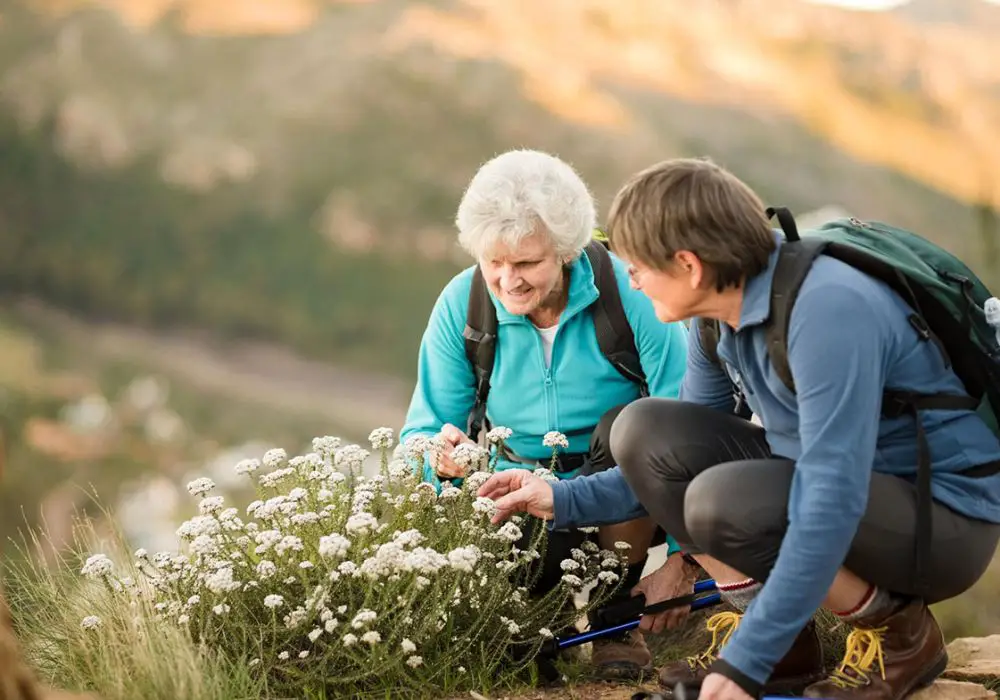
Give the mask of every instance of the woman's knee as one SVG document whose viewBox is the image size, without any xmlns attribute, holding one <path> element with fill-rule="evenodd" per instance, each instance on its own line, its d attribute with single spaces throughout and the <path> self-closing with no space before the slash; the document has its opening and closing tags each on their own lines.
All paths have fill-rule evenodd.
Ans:
<svg viewBox="0 0 1000 700">
<path fill-rule="evenodd" d="M 623 407 L 611 425 L 609 432 L 609 442 L 612 453 L 624 472 L 633 474 L 649 461 L 650 454 L 664 453 L 670 443 L 670 426 L 676 423 L 675 418 L 682 413 L 684 404 L 675 400 L 653 397 L 647 397 L 635 401 Z"/>
<path fill-rule="evenodd" d="M 618 464 L 610 447 L 612 426 L 621 412 L 628 404 L 620 404 L 610 409 L 604 413 L 596 425 L 592 434 L 589 448 L 590 454 L 589 467 L 585 473 L 594 473 L 608 469 Z"/>
<path fill-rule="evenodd" d="M 768 459 L 728 462 L 706 470 L 694 478 L 688 486 L 684 500 L 684 520 L 687 531 L 694 544 L 707 553 L 725 561 L 729 553 L 754 551 L 764 555 L 766 550 L 776 549 L 786 528 L 787 514 L 787 498 L 794 466 L 787 460 Z"/>
<path fill-rule="evenodd" d="M 724 479 L 719 478 L 721 470 L 717 467 L 706 470 L 693 479 L 688 486 L 684 500 L 684 521 L 686 529 L 693 542 L 700 550 L 712 555 L 718 555 L 728 547 L 735 525 L 732 504 L 733 499 Z"/>
</svg>

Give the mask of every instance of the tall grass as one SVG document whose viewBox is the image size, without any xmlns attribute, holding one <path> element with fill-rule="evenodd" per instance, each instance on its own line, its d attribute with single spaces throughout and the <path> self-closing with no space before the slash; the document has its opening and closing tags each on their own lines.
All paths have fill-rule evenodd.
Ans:
<svg viewBox="0 0 1000 700">
<path fill-rule="evenodd" d="M 262 697 L 260 679 L 252 677 L 245 664 L 196 643 L 187 630 L 158 619 L 149 595 L 120 596 L 103 586 L 95 586 L 80 576 L 80 555 L 100 541 L 91 521 L 79 521 L 73 551 L 63 551 L 53 564 L 45 564 L 30 556 L 30 550 L 38 549 L 40 534 L 29 535 L 22 544 L 25 549 L 4 566 L 6 590 L 17 632 L 30 663 L 47 684 L 69 690 L 92 692 L 104 700 L 149 699 L 235 700 Z M 117 536 L 106 551 L 123 564 L 119 572 L 123 580 L 139 580 L 140 572 L 130 564 L 125 545 Z M 86 628 L 82 621 L 95 618 L 101 621 L 96 627 Z"/>
</svg>

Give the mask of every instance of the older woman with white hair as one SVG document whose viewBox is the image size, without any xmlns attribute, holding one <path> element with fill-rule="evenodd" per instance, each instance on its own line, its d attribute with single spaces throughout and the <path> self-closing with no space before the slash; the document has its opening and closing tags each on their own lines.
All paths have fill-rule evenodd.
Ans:
<svg viewBox="0 0 1000 700">
<path fill-rule="evenodd" d="M 438 296 L 420 345 L 417 381 L 401 438 L 440 436 L 448 448 L 433 453 L 424 470 L 424 479 L 439 486 L 440 479 L 460 480 L 466 474 L 451 454 L 459 445 L 482 439 L 485 425 L 504 426 L 511 431 L 496 466 L 498 470 L 549 465 L 552 453 L 550 432 L 562 434 L 555 476 L 566 479 L 616 466 L 607 444 L 611 425 L 619 410 L 641 396 L 677 397 L 686 364 L 687 330 L 681 323 L 660 323 L 648 298 L 631 286 L 626 266 L 595 241 L 596 206 L 587 186 L 570 165 L 547 153 L 514 149 L 485 163 L 469 183 L 456 215 L 459 244 L 478 262 L 456 275 Z M 618 540 L 631 544 L 629 573 L 618 596 L 643 591 L 649 601 L 689 592 L 694 573 L 677 552 L 676 543 L 667 534 L 668 560 L 657 573 L 639 581 L 657 527 L 646 516 L 599 528 L 598 544 L 610 550 Z M 638 676 L 652 670 L 651 655 L 639 630 L 594 644 L 593 662 L 604 677 Z M 536 594 L 560 585 L 560 562 L 588 536 L 575 530 L 550 532 Z M 678 609 L 643 621 L 642 629 L 655 632 L 678 625 L 686 613 Z"/>
</svg>

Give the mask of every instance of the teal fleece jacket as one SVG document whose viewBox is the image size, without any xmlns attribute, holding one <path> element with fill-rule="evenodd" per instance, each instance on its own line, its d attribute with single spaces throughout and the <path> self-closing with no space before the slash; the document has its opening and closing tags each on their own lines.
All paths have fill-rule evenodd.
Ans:
<svg viewBox="0 0 1000 700">
<path fill-rule="evenodd" d="M 571 262 L 567 309 L 562 313 L 552 349 L 551 368 L 546 368 L 540 334 L 526 317 L 511 315 L 491 293 L 490 297 L 497 309 L 498 333 L 495 361 L 486 415 L 493 426 L 505 426 L 513 432 L 506 445 L 522 458 L 548 460 L 552 450 L 543 446 L 542 438 L 548 431 L 560 431 L 569 439 L 568 453 L 587 452 L 593 428 L 607 410 L 639 398 L 638 386 L 620 375 L 601 353 L 588 307 L 599 298 L 592 267 L 586 254 Z M 456 275 L 444 288 L 433 307 L 418 353 L 418 376 L 400 439 L 435 435 L 446 422 L 464 429 L 474 403 L 475 387 L 474 372 L 465 355 L 463 334 L 474 266 Z M 649 299 L 630 285 L 625 264 L 612 254 L 612 258 L 622 304 L 633 332 L 651 396 L 677 398 L 687 362 L 687 330 L 684 324 L 659 322 Z M 436 485 L 439 481 L 428 464 L 424 467 L 423 479 Z M 497 470 L 525 467 L 518 463 L 498 459 Z M 677 547 L 668 537 L 672 552 Z"/>
</svg>

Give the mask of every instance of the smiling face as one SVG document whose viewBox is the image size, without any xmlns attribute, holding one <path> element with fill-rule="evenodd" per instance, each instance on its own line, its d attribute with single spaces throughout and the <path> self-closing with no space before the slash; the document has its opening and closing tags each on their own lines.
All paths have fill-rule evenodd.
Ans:
<svg viewBox="0 0 1000 700">
<path fill-rule="evenodd" d="M 507 311 L 514 315 L 531 315 L 543 307 L 551 306 L 554 300 L 560 298 L 563 290 L 563 262 L 546 236 L 537 233 L 523 239 L 514 247 L 499 243 L 480 258 L 479 264 L 485 281 L 489 289 L 499 300 Z"/>
<path fill-rule="evenodd" d="M 637 263 L 631 263 L 628 267 L 630 284 L 632 288 L 643 292 L 651 301 L 658 319 L 662 322 L 674 322 L 686 320 L 698 314 L 707 299 L 711 294 L 711 285 L 705 284 L 705 269 L 698 258 L 688 251 L 681 251 L 675 255 L 674 260 L 662 271 Z"/>
</svg>

